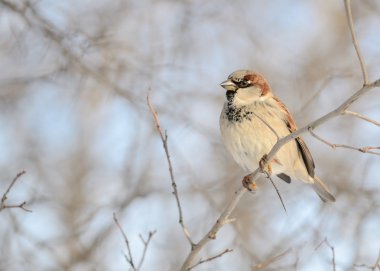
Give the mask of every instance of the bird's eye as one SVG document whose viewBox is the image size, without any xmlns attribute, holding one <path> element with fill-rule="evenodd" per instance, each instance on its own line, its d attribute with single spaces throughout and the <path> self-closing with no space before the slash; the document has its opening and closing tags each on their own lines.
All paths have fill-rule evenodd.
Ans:
<svg viewBox="0 0 380 271">
<path fill-rule="evenodd" d="M 243 80 L 245 79 L 241 80 L 242 81 L 238 82 L 238 86 L 241 88 L 245 88 L 249 86 L 251 82 L 248 80 Z"/>
</svg>

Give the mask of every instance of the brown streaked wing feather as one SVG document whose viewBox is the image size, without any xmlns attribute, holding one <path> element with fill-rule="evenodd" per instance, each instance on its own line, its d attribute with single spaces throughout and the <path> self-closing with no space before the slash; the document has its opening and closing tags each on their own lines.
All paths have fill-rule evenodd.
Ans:
<svg viewBox="0 0 380 271">
<path fill-rule="evenodd" d="M 297 130 L 297 128 L 295 122 L 286 106 L 284 104 L 278 97 L 274 96 L 273 97 L 273 98 L 279 105 L 284 113 L 286 114 L 287 118 L 286 120 L 288 128 L 289 128 L 290 132 L 293 132 Z"/>
<path fill-rule="evenodd" d="M 314 174 L 315 165 L 311 154 L 306 144 L 303 140 L 303 139 L 299 137 L 295 139 L 296 141 L 301 154 L 305 165 L 309 175 L 312 177 L 314 177 L 315 173 Z"/>
<path fill-rule="evenodd" d="M 314 178 L 315 172 L 314 174 L 315 165 L 311 154 L 306 144 L 301 137 L 297 137 L 295 140 L 302 157 L 307 170 L 309 175 Z M 297 130 L 297 128 L 295 122 L 286 106 L 284 104 L 280 99 L 275 96 L 273 98 L 278 102 L 281 108 L 286 114 L 287 118 L 286 121 L 290 132 L 293 132 Z"/>
</svg>

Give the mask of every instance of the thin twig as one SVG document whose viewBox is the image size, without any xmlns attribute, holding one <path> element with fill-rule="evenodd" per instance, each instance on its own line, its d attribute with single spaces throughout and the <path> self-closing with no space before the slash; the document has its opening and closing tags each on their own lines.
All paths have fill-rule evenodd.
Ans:
<svg viewBox="0 0 380 271">
<path fill-rule="evenodd" d="M 8 194 L 15 183 L 20 177 L 21 176 L 27 172 L 24 170 L 20 172 L 13 178 L 13 179 L 3 195 L 1 201 L 1 203 L 4 203 L 7 199 L 7 194 Z"/>
<path fill-rule="evenodd" d="M 157 231 L 150 231 L 148 237 L 146 241 L 143 238 L 141 234 L 139 236 L 144 245 L 144 248 L 142 256 L 138 265 L 137 270 L 141 270 L 140 269 L 145 259 L 145 256 L 150 242 L 152 238 L 156 232 Z"/>
<path fill-rule="evenodd" d="M 271 257 L 268 259 L 262 262 L 257 264 L 253 267 L 252 271 L 257 271 L 262 270 L 268 266 L 281 258 L 287 254 L 292 251 L 292 248 L 290 248 L 283 252 L 278 255 Z"/>
<path fill-rule="evenodd" d="M 204 260 L 200 259 L 199 262 L 187 269 L 190 270 L 199 265 L 204 263 L 209 262 L 218 258 L 224 255 L 225 254 L 233 251 L 233 249 L 228 249 L 228 248 L 226 249 L 222 252 L 214 256 L 208 258 Z"/>
<path fill-rule="evenodd" d="M 8 187 L 4 193 L 1 199 L 0 206 L 0 212 L 4 209 L 15 208 L 19 208 L 23 210 L 29 212 L 33 212 L 25 207 L 26 203 L 26 201 L 23 202 L 19 204 L 7 205 L 6 203 L 7 197 L 10 191 L 20 177 L 26 173 L 26 171 L 24 170 L 20 172 L 13 178 L 13 179 Z"/>
<path fill-rule="evenodd" d="M 373 150 L 380 149 L 380 147 L 376 146 L 357 147 L 352 146 L 344 144 L 335 144 L 328 141 L 319 136 L 310 128 L 309 131 L 311 135 L 320 141 L 324 143 L 334 149 L 339 148 L 343 148 L 347 149 L 356 150 L 360 152 L 365 153 L 376 155 L 380 155 L 380 153 L 378 152 L 370 151 Z"/>
<path fill-rule="evenodd" d="M 379 253 L 375 262 L 372 266 L 370 266 L 366 264 L 356 264 L 353 266 L 358 267 L 363 267 L 371 270 L 372 271 L 376 271 L 374 270 L 379 269 L 380 271 L 380 251 L 379 249 Z"/>
<path fill-rule="evenodd" d="M 372 271 L 376 271 L 375 270 L 377 267 L 380 271 L 380 264 L 379 266 L 380 262 L 380 251 L 379 249 L 379 253 L 375 263 L 372 267 Z"/>
<path fill-rule="evenodd" d="M 368 74 L 365 62 L 361 52 L 360 47 L 357 40 L 356 34 L 354 29 L 352 16 L 351 7 L 351 0 L 346 0 L 344 1 L 345 5 L 346 15 L 348 22 L 352 40 L 354 46 L 359 60 L 363 78 L 364 84 L 366 86 L 369 82 L 368 78 Z"/>
<path fill-rule="evenodd" d="M 138 270 L 135 265 L 133 259 L 131 250 L 127 236 L 124 231 L 119 222 L 116 216 L 116 213 L 113 213 L 113 219 L 118 228 L 122 235 L 126 245 L 127 249 L 127 251 L 128 255 L 125 255 L 125 257 L 127 261 L 133 270 L 136 271 Z"/>
<path fill-rule="evenodd" d="M 330 261 L 332 261 L 333 271 L 336 271 L 336 267 L 335 254 L 335 250 L 334 246 L 330 245 L 330 244 L 327 239 L 327 236 L 320 244 L 316 246 L 315 250 L 317 250 L 324 244 L 330 248 L 332 256 L 332 260 Z"/>
<path fill-rule="evenodd" d="M 265 172 L 267 176 L 267 177 L 271 182 L 271 183 L 275 189 L 276 192 L 281 202 L 283 208 L 286 214 L 287 215 L 288 215 L 287 212 L 287 210 L 284 203 L 281 195 L 277 187 L 273 181 L 271 177 L 268 172 Z"/>
<path fill-rule="evenodd" d="M 345 78 L 353 76 L 350 74 L 344 74 L 338 73 L 340 74 L 332 74 L 328 76 L 329 77 L 325 79 L 319 87 L 317 91 L 306 101 L 298 111 L 296 114 L 297 115 L 302 115 L 303 112 L 309 107 L 311 103 L 315 101 L 318 96 L 325 90 L 326 90 L 326 87 L 332 80 L 340 78 Z"/>
<path fill-rule="evenodd" d="M 194 242 L 192 240 L 189 232 L 187 227 L 184 222 L 183 218 L 183 214 L 176 183 L 173 171 L 173 169 L 171 161 L 167 141 L 168 143 L 168 137 L 167 132 L 163 133 L 162 129 L 161 128 L 159 120 L 158 115 L 151 103 L 149 94 L 148 92 L 147 99 L 147 104 L 151 113 L 153 117 L 156 129 L 160 136 L 166 156 L 169 168 L 169 171 L 171 180 L 171 184 L 173 189 L 173 193 L 175 197 L 178 209 L 179 222 L 186 237 L 191 246 L 194 246 Z"/>
<path fill-rule="evenodd" d="M 20 8 L 16 5 L 12 3 L 6 1 L 2 1 L 3 5 L 19 15 L 24 21 L 28 26 L 33 27 L 40 29 L 45 37 L 49 38 L 50 41 L 57 46 L 57 47 L 65 57 L 77 65 L 80 70 L 100 84 L 108 86 L 114 91 L 121 96 L 126 98 L 130 102 L 131 98 L 127 91 L 119 86 L 113 82 L 113 80 L 98 72 L 91 66 L 82 61 L 82 57 L 76 53 L 71 47 L 66 45 L 67 34 L 64 33 L 47 19 L 44 18 L 32 4 L 28 2 Z M 34 17 L 28 16 L 29 12 Z"/>
<path fill-rule="evenodd" d="M 144 240 L 144 239 L 141 234 L 139 236 L 144 246 L 143 252 L 140 260 L 137 266 L 136 266 L 134 261 L 133 258 L 128 238 L 119 222 L 115 213 L 113 213 L 113 219 L 118 228 L 122 235 L 126 245 L 128 255 L 124 253 L 124 257 L 131 267 L 133 271 L 139 271 L 145 259 L 145 256 L 150 242 L 156 232 L 157 231 L 151 231 L 149 232 L 147 240 Z"/>
<path fill-rule="evenodd" d="M 356 112 L 351 111 L 347 110 L 346 110 L 341 114 L 346 115 L 348 115 L 353 116 L 366 121 L 378 126 L 380 126 L 380 122 L 373 120 L 367 117 Z"/>
</svg>

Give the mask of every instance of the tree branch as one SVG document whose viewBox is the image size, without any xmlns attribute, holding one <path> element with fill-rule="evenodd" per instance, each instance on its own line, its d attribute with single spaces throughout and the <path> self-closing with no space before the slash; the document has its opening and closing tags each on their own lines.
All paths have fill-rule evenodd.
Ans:
<svg viewBox="0 0 380 271">
<path fill-rule="evenodd" d="M 351 111 L 347 110 L 346 110 L 341 114 L 346 115 L 348 115 L 353 116 L 360 119 L 364 120 L 378 126 L 380 126 L 380 122 L 373 120 L 367 117 L 356 112 Z"/>
<path fill-rule="evenodd" d="M 186 237 L 191 246 L 193 246 L 194 245 L 187 227 L 184 222 L 183 217 L 183 213 L 178 193 L 177 186 L 174 175 L 171 161 L 167 142 L 168 140 L 168 136 L 166 132 L 166 130 L 164 134 L 161 128 L 159 120 L 158 115 L 151 103 L 149 94 L 148 92 L 147 99 L 147 104 L 151 113 L 153 117 L 156 129 L 160 136 L 168 163 L 170 176 L 171 180 L 171 184 L 173 189 L 173 194 L 175 197 L 178 209 L 179 222 Z"/>
<path fill-rule="evenodd" d="M 216 222 L 209 231 L 198 243 L 193 245 L 191 251 L 187 257 L 185 261 L 182 266 L 181 271 L 188 271 L 195 261 L 198 255 L 205 245 L 211 240 L 215 239 L 218 232 L 223 226 L 231 222 L 230 216 L 232 212 L 236 207 L 242 197 L 247 190 L 242 186 L 236 191 L 234 196 L 221 214 Z"/>
<path fill-rule="evenodd" d="M 336 267 L 335 254 L 335 250 L 334 246 L 330 245 L 330 244 L 327 239 L 327 237 L 314 249 L 317 250 L 324 244 L 330 248 L 332 255 L 332 260 L 331 258 L 333 269 L 333 271 L 336 271 Z"/>
<path fill-rule="evenodd" d="M 113 213 L 113 219 L 118 228 L 122 235 L 127 248 L 127 251 L 128 255 L 125 254 L 125 257 L 130 266 L 131 266 L 132 270 L 137 271 L 137 269 L 133 260 L 131 249 L 129 243 L 129 241 L 126 234 L 125 233 L 118 220 L 116 216 L 116 213 Z"/>
<path fill-rule="evenodd" d="M 367 85 L 369 81 L 368 78 L 368 74 L 365 62 L 360 49 L 355 32 L 354 28 L 353 23 L 351 8 L 351 0 L 345 0 L 344 3 L 345 5 L 346 15 L 348 22 L 352 40 L 357 56 L 359 60 L 363 78 L 364 85 Z"/>
<path fill-rule="evenodd" d="M 339 148 L 344 148 L 354 150 L 356 150 L 363 153 L 367 153 L 376 155 L 380 155 L 380 153 L 378 152 L 371 151 L 371 150 L 376 149 L 380 149 L 380 147 L 371 146 L 361 147 L 359 148 L 344 144 L 338 144 L 332 143 L 322 138 L 313 132 L 311 128 L 309 131 L 311 135 L 320 141 L 324 143 L 334 149 Z"/>
<path fill-rule="evenodd" d="M 281 253 L 278 255 L 271 257 L 268 259 L 262 262 L 257 264 L 253 267 L 252 271 L 257 271 L 262 270 L 272 263 L 278 260 L 293 250 L 290 248 L 285 251 Z"/>
<path fill-rule="evenodd" d="M 145 259 L 145 256 L 150 242 L 156 231 L 150 231 L 147 240 L 145 241 L 141 235 L 141 233 L 139 236 L 144 246 L 143 252 L 140 260 L 137 266 L 136 265 L 133 259 L 132 253 L 129 242 L 128 238 L 119 222 L 115 213 L 113 213 L 113 219 L 120 232 L 122 235 L 127 248 L 127 253 L 129 254 L 124 254 L 126 260 L 132 269 L 134 271 L 139 271 Z"/>
<path fill-rule="evenodd" d="M 380 251 L 379 249 L 379 253 L 375 263 L 372 267 L 372 271 L 376 271 L 375 270 L 377 267 L 380 271 Z"/>
<path fill-rule="evenodd" d="M 152 238 L 156 232 L 155 229 L 154 231 L 150 231 L 148 237 L 146 241 L 143 238 L 141 234 L 139 236 L 144 245 L 144 248 L 142 256 L 138 265 L 137 270 L 141 270 L 140 269 L 145 259 L 145 254 L 146 256 L 147 249 Z"/>
<path fill-rule="evenodd" d="M 204 263 L 209 262 L 218 258 L 224 255 L 225 254 L 233 251 L 233 249 L 225 249 L 224 251 L 214 256 L 208 258 L 204 260 L 200 259 L 199 262 L 189 268 L 188 270 L 190 270 L 199 265 Z"/>
<path fill-rule="evenodd" d="M 26 201 L 23 202 L 19 204 L 11 205 L 7 205 L 6 203 L 7 197 L 10 191 L 16 182 L 20 177 L 26 173 L 26 171 L 24 170 L 20 172 L 15 176 L 6 190 L 3 195 L 0 202 L 0 212 L 5 209 L 14 208 L 19 208 L 23 210 L 28 212 L 32 212 L 32 211 L 26 208 L 25 209 Z"/>
</svg>

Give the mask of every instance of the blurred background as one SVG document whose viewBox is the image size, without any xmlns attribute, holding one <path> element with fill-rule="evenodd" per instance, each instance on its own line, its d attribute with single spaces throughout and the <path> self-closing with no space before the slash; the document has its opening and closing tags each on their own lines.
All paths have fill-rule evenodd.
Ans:
<svg viewBox="0 0 380 271">
<path fill-rule="evenodd" d="M 178 270 L 191 249 L 178 223 L 178 212 L 172 191 L 166 158 L 146 102 L 148 92 L 169 139 L 168 143 L 186 223 L 194 240 L 198 241 L 210 228 L 240 185 L 244 175 L 222 146 L 219 130 L 219 116 L 225 93 L 219 85 L 233 70 L 247 68 L 263 73 L 274 91 L 288 106 L 300 127 L 333 109 L 362 86 L 361 72 L 348 29 L 343 1 L 225 1 L 122 0 L 108 1 L 0 0 L 0 196 L 4 192 L 15 175 L 22 170 L 27 171 L 9 192 L 7 204 L 26 202 L 32 214 L 19 209 L 5 209 L 0 214 L 0 270 L 130 270 L 123 254 L 127 252 L 124 241 L 111 216 L 115 212 L 128 237 L 134 259 L 138 263 L 144 247 L 139 237 L 156 230 L 141 270 Z M 332 250 L 325 244 L 318 246 L 326 237 L 335 252 L 336 270 L 365 270 L 376 262 L 380 247 L 380 215 L 379 156 L 342 149 L 334 150 L 307 134 L 305 139 L 314 156 L 317 172 L 337 197 L 336 204 L 323 204 L 309 186 L 297 181 L 287 184 L 274 177 L 287 209 L 286 215 L 272 185 L 264 179 L 255 194 L 246 194 L 233 214 L 236 222 L 225 226 L 201 254 L 203 259 L 229 248 L 235 251 L 200 266 L 195 270 L 252 270 L 258 264 L 286 251 L 285 255 L 261 270 L 332 270 Z M 380 0 L 352 2 L 353 19 L 372 82 L 380 77 Z M 314 131 L 331 142 L 357 146 L 379 146 L 379 128 L 371 124 L 346 116 L 335 119 Z M 379 90 L 372 90 L 350 109 L 380 121 Z"/>
</svg>

